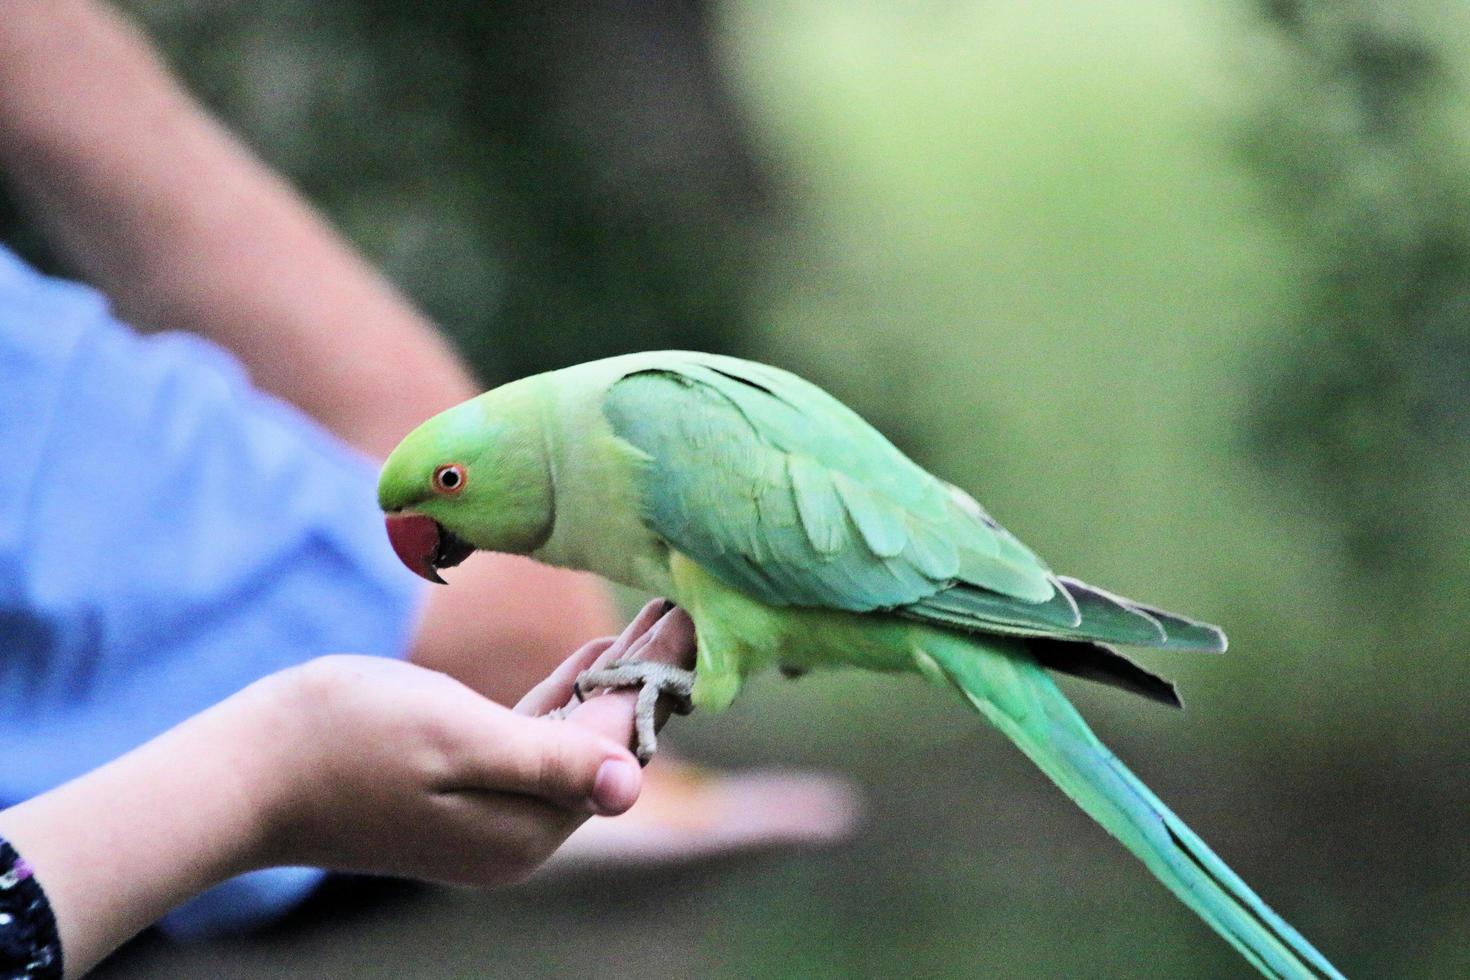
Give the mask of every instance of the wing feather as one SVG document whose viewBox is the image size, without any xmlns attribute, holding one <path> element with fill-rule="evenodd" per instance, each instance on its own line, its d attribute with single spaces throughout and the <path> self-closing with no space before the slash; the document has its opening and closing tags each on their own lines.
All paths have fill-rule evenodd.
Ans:
<svg viewBox="0 0 1470 980">
<path fill-rule="evenodd" d="M 833 484 L 821 467 L 801 455 L 786 454 L 788 476 L 795 505 L 808 541 L 820 560 L 828 560 L 840 554 L 847 540 L 846 516 Z"/>
<path fill-rule="evenodd" d="M 651 459 L 645 485 L 644 518 L 655 532 L 724 581 L 771 605 L 811 606 L 862 612 L 880 610 L 961 630 L 1199 650 L 1224 649 L 1224 636 L 1217 628 L 1132 602 L 1072 579 L 1060 578 L 966 493 L 926 473 L 853 412 L 815 386 L 776 368 L 712 355 L 670 354 L 666 365 L 633 370 L 609 387 L 602 407 L 616 434 Z"/>
<path fill-rule="evenodd" d="M 707 357 L 631 373 L 610 387 L 603 408 L 616 433 L 652 459 L 644 517 L 661 536 L 715 573 L 773 605 L 799 604 L 860 611 L 900 608 L 963 582 L 1024 603 L 1052 600 L 1062 590 L 1043 563 L 1002 530 L 958 506 L 950 488 L 909 460 L 862 420 L 815 386 L 767 367 L 745 381 L 746 363 Z"/>
</svg>

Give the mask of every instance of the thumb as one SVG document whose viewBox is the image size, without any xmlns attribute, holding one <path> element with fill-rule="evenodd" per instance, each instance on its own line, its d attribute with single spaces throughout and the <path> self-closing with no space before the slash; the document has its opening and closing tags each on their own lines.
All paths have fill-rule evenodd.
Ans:
<svg viewBox="0 0 1470 980">
<path fill-rule="evenodd" d="M 620 814 L 632 806 L 641 791 L 641 767 L 628 749 L 590 727 L 556 720 L 498 712 L 493 731 L 485 731 L 474 739 L 476 748 L 467 762 L 467 774 L 473 789 L 505 791 L 539 797 L 574 811 L 604 815 Z"/>
</svg>

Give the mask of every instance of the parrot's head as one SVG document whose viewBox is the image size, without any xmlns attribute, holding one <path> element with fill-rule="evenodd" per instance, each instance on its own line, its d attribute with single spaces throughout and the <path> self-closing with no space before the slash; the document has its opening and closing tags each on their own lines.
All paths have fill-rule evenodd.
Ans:
<svg viewBox="0 0 1470 980">
<path fill-rule="evenodd" d="M 522 383 L 513 383 L 483 394 L 431 418 L 405 437 L 385 461 L 378 484 L 379 503 L 385 514 L 389 539 L 397 555 L 412 571 L 431 581 L 444 583 L 437 570 L 459 564 L 476 549 L 528 554 L 550 537 L 554 515 L 553 484 L 535 392 Z"/>
</svg>

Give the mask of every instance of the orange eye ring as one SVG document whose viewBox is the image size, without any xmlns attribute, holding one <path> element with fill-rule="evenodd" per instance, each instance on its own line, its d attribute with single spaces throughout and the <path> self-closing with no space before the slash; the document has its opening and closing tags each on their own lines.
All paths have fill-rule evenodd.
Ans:
<svg viewBox="0 0 1470 980">
<path fill-rule="evenodd" d="M 447 495 L 456 495 L 463 491 L 468 478 L 463 465 L 455 463 L 438 466 L 433 473 L 432 482 L 433 487 L 436 492 Z"/>
</svg>

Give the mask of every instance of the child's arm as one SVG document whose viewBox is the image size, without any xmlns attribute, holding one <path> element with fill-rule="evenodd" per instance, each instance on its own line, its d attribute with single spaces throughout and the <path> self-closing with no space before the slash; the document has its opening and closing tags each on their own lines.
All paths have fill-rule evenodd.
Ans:
<svg viewBox="0 0 1470 980">
<path fill-rule="evenodd" d="M 354 251 L 292 188 L 206 113 L 168 71 L 143 34 L 120 13 L 98 0 L 9 4 L 0 18 L 0 173 L 72 266 L 112 299 L 125 318 L 142 327 L 187 330 L 210 338 L 240 358 L 256 386 L 298 405 L 345 441 L 372 455 L 384 456 L 419 422 L 481 390 L 435 328 Z M 606 590 L 592 579 L 511 556 L 478 556 L 460 572 L 457 589 L 434 591 L 413 651 L 414 662 L 451 673 L 505 704 L 515 700 L 575 642 L 616 622 Z"/>
<path fill-rule="evenodd" d="M 631 726 L 631 695 L 598 696 L 561 721 L 532 716 L 568 700 L 572 678 L 608 646 L 605 642 L 583 647 L 515 712 L 488 701 L 446 676 L 395 661 L 353 656 L 327 657 L 267 678 L 106 766 L 0 814 L 0 832 L 32 867 L 55 912 L 67 977 L 79 977 L 122 942 L 186 898 L 232 875 L 267 865 L 305 864 L 484 885 L 509 883 L 526 877 L 591 813 L 621 813 L 634 803 L 641 784 L 640 770 L 626 746 Z M 642 655 L 686 664 L 692 659 L 693 630 L 681 612 L 664 617 Z M 650 626 L 646 614 L 621 639 L 628 643 Z"/>
<path fill-rule="evenodd" d="M 171 75 L 147 39 L 126 17 L 101 0 L 57 0 L 7 6 L 0 22 L 0 172 L 70 266 L 112 298 L 125 318 L 139 326 L 197 332 L 228 348 L 246 364 L 256 385 L 294 403 L 349 442 L 371 454 L 384 455 L 418 422 L 480 390 L 436 330 L 288 185 L 206 112 Z"/>
</svg>

